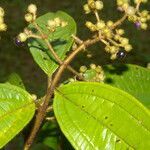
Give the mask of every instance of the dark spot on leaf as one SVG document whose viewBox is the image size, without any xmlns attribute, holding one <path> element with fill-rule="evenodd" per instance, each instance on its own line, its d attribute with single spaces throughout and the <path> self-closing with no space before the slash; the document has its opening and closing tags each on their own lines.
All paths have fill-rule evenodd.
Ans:
<svg viewBox="0 0 150 150">
<path fill-rule="evenodd" d="M 116 143 L 120 142 L 120 139 L 118 139 L 117 138 Z"/>
<path fill-rule="evenodd" d="M 113 126 L 113 124 L 110 124 L 110 126 Z"/>
<path fill-rule="evenodd" d="M 82 104 L 82 108 L 85 108 L 84 104 L 83 106 Z"/>
<path fill-rule="evenodd" d="M 106 117 L 105 115 L 105 119 L 108 119 L 107 115 Z"/>
<path fill-rule="evenodd" d="M 47 58 L 43 57 L 44 60 L 47 60 Z"/>
<path fill-rule="evenodd" d="M 51 42 L 51 43 L 53 47 L 57 46 L 61 46 L 66 44 L 68 42 L 66 40 L 60 39 L 56 39 L 56 40 Z"/>
</svg>

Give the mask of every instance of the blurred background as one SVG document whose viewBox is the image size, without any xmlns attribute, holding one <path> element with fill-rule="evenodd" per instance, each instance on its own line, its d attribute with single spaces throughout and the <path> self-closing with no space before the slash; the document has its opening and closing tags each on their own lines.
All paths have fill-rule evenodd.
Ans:
<svg viewBox="0 0 150 150">
<path fill-rule="evenodd" d="M 94 20 L 95 18 L 91 15 L 86 16 L 83 12 L 82 7 L 86 0 L 0 0 L 0 6 L 4 8 L 6 12 L 5 20 L 8 26 L 8 30 L 4 33 L 0 33 L 1 40 L 0 41 L 0 82 L 5 82 L 9 74 L 15 72 L 19 74 L 23 80 L 27 88 L 30 93 L 34 93 L 40 96 L 44 93 L 46 86 L 46 78 L 45 74 L 41 70 L 34 62 L 30 53 L 27 46 L 21 47 L 17 47 L 14 43 L 14 39 L 27 25 L 24 20 L 24 15 L 26 11 L 28 4 L 33 3 L 37 5 L 38 9 L 38 14 L 39 16 L 51 11 L 63 10 L 69 14 L 74 18 L 77 23 L 78 29 L 78 35 L 82 39 L 86 39 L 86 37 L 90 37 L 90 32 L 86 29 L 84 25 L 86 20 Z M 127 20 L 122 26 L 126 31 L 126 35 L 130 39 L 130 43 L 131 43 L 133 47 L 133 51 L 127 55 L 127 57 L 123 60 L 111 61 L 109 55 L 104 52 L 103 44 L 99 43 L 97 45 L 90 47 L 88 53 L 84 52 L 78 55 L 78 57 L 71 64 L 78 70 L 81 65 L 89 65 L 90 63 L 94 63 L 98 65 L 102 65 L 118 63 L 128 63 L 137 64 L 145 67 L 150 61 L 150 28 L 146 31 L 137 30 L 133 23 L 129 23 Z M 105 9 L 101 13 L 101 17 L 107 20 L 115 20 L 121 17 L 121 13 L 116 10 L 115 0 L 105 0 Z M 42 134 L 38 140 L 41 141 L 46 134 L 51 132 L 44 128 Z M 145 6 L 141 6 L 146 9 L 150 8 L 150 0 Z M 91 58 L 87 58 L 87 53 L 93 56 Z M 40 149 L 39 145 L 34 149 Z M 45 143 L 50 140 L 52 139 L 46 139 Z M 69 150 L 68 146 L 66 150 Z M 64 77 L 67 75 L 65 73 Z M 43 148 L 40 150 L 45 150 Z"/>
<path fill-rule="evenodd" d="M 1 33 L 0 48 L 0 82 L 4 82 L 7 78 L 10 73 L 15 72 L 19 74 L 24 81 L 25 84 L 28 90 L 29 88 L 31 93 L 37 93 L 41 96 L 44 91 L 45 87 L 44 82 L 46 80 L 44 74 L 34 62 L 28 50 L 28 46 L 21 47 L 17 47 L 14 43 L 14 39 L 17 34 L 21 32 L 26 25 L 24 19 L 24 15 L 26 11 L 28 4 L 33 3 L 37 4 L 38 10 L 38 15 L 41 15 L 51 11 L 63 10 L 73 16 L 78 26 L 78 35 L 83 39 L 90 36 L 89 32 L 84 25 L 86 20 L 94 20 L 95 18 L 91 15 L 86 16 L 83 12 L 82 7 L 86 0 L 1 0 L 0 5 L 5 9 L 6 13 L 5 19 L 8 26 L 7 32 Z M 144 66 L 150 61 L 150 28 L 146 31 L 137 30 L 133 24 L 126 21 L 122 27 L 126 30 L 126 35 L 130 40 L 130 41 L 133 46 L 133 52 L 129 53 L 125 60 L 121 61 L 121 63 L 131 63 L 138 64 Z M 92 53 L 92 57 L 90 59 L 86 57 L 87 53 L 86 52 L 82 53 L 77 57 L 77 61 L 74 60 L 73 65 L 77 70 L 80 65 L 87 65 L 93 62 L 94 63 L 101 65 L 112 63 L 120 63 L 120 61 L 118 60 L 114 62 L 109 59 L 109 55 L 103 51 L 103 46 L 100 42 L 95 46 L 90 48 L 88 53 Z M 101 13 L 102 18 L 107 20 L 111 19 L 114 20 L 120 17 L 120 12 L 117 12 L 116 7 L 115 1 L 109 0 L 105 0 L 105 9 Z M 150 7 L 150 2 L 141 7 L 148 9 Z"/>
</svg>

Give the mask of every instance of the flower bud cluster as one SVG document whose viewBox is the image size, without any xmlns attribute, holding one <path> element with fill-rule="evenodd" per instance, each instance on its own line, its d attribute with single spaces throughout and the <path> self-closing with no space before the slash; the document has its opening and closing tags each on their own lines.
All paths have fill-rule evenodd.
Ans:
<svg viewBox="0 0 150 150">
<path fill-rule="evenodd" d="M 117 55 L 121 52 L 119 51 L 124 51 L 125 55 L 127 53 L 125 52 L 130 52 L 132 50 L 132 46 L 129 43 L 129 39 L 124 37 L 123 38 L 124 30 L 122 29 L 116 29 L 114 32 L 112 37 L 104 39 L 104 41 L 102 38 L 102 42 L 107 46 L 105 48 L 106 52 L 110 53 L 111 54 L 111 58 L 112 60 L 116 59 L 119 55 Z"/>
<path fill-rule="evenodd" d="M 25 15 L 25 20 L 29 23 L 33 22 L 36 18 L 37 8 L 38 7 L 34 4 L 30 4 L 28 7 L 27 12 Z"/>
<path fill-rule="evenodd" d="M 30 4 L 27 9 L 27 13 L 25 15 L 25 19 L 28 23 L 32 23 L 34 20 L 35 22 L 37 10 L 37 6 L 34 4 Z M 22 32 L 18 35 L 16 39 L 17 43 L 19 42 L 20 43 L 24 43 L 32 33 L 32 32 L 25 28 L 24 31 L 25 32 Z"/>
<path fill-rule="evenodd" d="M 0 8 L 0 31 L 6 31 L 7 30 L 7 26 L 4 22 L 4 17 L 5 13 L 3 8 L 1 6 Z"/>
<path fill-rule="evenodd" d="M 101 66 L 96 66 L 95 64 L 91 64 L 89 69 L 85 66 L 81 66 L 80 69 L 80 73 L 84 78 L 86 81 L 101 82 L 103 82 L 105 78 L 104 72 Z"/>
<path fill-rule="evenodd" d="M 87 0 L 87 5 L 86 3 L 83 7 L 86 14 L 88 14 L 95 11 L 100 10 L 104 9 L 103 8 L 103 2 L 100 0 Z"/>
<path fill-rule="evenodd" d="M 54 32 L 55 31 L 57 27 L 64 27 L 68 25 L 68 22 L 62 20 L 58 17 L 57 17 L 52 20 L 48 20 L 47 25 L 47 27 L 50 32 Z"/>
<path fill-rule="evenodd" d="M 87 28 L 88 28 L 93 32 L 97 31 L 101 37 L 101 41 L 107 46 L 105 48 L 106 52 L 107 52 L 111 54 L 111 59 L 115 59 L 117 58 L 117 54 L 119 51 L 119 50 L 123 48 L 126 52 L 128 52 L 132 50 L 132 46 L 129 43 L 129 39 L 128 39 L 124 37 L 123 36 L 125 32 L 123 29 L 119 29 L 113 30 L 112 28 L 114 24 L 112 21 L 108 21 L 106 24 L 103 20 L 98 21 L 96 24 L 91 23 L 93 22 L 87 21 L 86 24 Z"/>
<path fill-rule="evenodd" d="M 150 15 L 149 11 L 145 10 L 141 11 L 140 12 L 139 7 L 141 3 L 145 3 L 149 1 L 147 0 L 134 0 L 135 6 L 136 7 L 131 6 L 130 4 L 130 0 L 117 0 L 117 3 L 119 10 L 124 11 L 128 17 L 128 20 L 135 23 L 135 24 L 137 28 L 142 28 L 140 29 L 146 30 L 148 27 L 147 23 L 150 19 Z"/>
</svg>

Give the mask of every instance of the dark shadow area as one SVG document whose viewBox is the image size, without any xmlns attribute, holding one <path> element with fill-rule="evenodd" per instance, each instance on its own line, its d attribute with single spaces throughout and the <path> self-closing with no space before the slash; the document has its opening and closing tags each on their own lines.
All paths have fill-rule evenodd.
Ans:
<svg viewBox="0 0 150 150">
<path fill-rule="evenodd" d="M 121 76 L 122 75 L 129 70 L 129 67 L 127 65 L 123 64 L 113 64 L 115 65 L 110 66 L 112 65 L 104 66 L 104 70 L 106 73 L 105 83 L 112 84 L 114 83 L 113 78 L 109 77 L 107 77 L 107 74 L 112 75 L 110 74 L 115 75 L 120 75 Z"/>
</svg>

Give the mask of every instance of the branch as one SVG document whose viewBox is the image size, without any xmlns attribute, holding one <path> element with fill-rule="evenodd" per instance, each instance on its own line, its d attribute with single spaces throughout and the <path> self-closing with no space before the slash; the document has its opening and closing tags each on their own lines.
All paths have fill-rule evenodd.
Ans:
<svg viewBox="0 0 150 150">
<path fill-rule="evenodd" d="M 74 59 L 79 52 L 99 41 L 101 37 L 97 36 L 92 39 L 87 40 L 83 42 L 83 43 L 78 46 L 78 48 L 73 51 L 72 52 L 64 61 L 64 62 L 61 61 L 53 49 L 49 42 L 45 37 L 42 32 L 42 31 L 39 30 L 39 31 L 43 37 L 44 40 L 47 44 L 49 48 L 49 49 L 52 53 L 56 59 L 59 63 L 60 65 L 57 72 L 56 73 L 49 87 L 48 87 L 46 95 L 42 106 L 39 108 L 37 113 L 36 116 L 35 122 L 30 134 L 25 144 L 24 149 L 25 150 L 29 150 L 35 138 L 44 119 L 46 115 L 47 109 L 50 101 L 52 101 L 52 98 L 54 91 L 58 84 L 60 80 L 62 75 L 66 68 L 70 68 L 70 70 L 74 71 L 70 65 L 69 67 L 70 62 Z M 122 24 L 122 23 L 127 17 L 126 13 L 122 18 L 115 22 L 113 27 L 111 28 L 114 29 L 119 25 Z M 39 29 L 38 25 L 36 25 Z"/>
<path fill-rule="evenodd" d="M 52 46 L 48 40 L 47 36 L 44 34 L 43 33 L 41 29 L 35 21 L 34 20 L 33 24 L 38 31 L 39 31 L 42 38 L 45 42 L 48 48 L 56 60 L 59 64 L 60 65 L 64 62 L 62 61 L 54 50 Z M 76 75 L 81 79 L 84 80 L 84 78 L 74 69 L 69 65 L 68 64 L 67 68 L 69 71 Z"/>
<path fill-rule="evenodd" d="M 79 52 L 83 50 L 84 48 L 94 44 L 95 43 L 99 41 L 99 37 L 96 37 L 98 38 L 88 40 L 84 42 L 75 50 L 68 56 L 60 66 L 56 74 L 53 79 L 51 84 L 47 91 L 43 105 L 39 108 L 38 113 L 37 111 L 35 122 L 32 130 L 25 144 L 24 149 L 25 150 L 29 150 L 34 140 L 41 125 L 46 115 L 46 111 L 48 107 L 50 99 L 51 100 L 53 99 L 51 99 L 55 89 L 57 86 L 58 82 L 59 82 L 62 75 L 66 68 L 69 64 Z"/>
<path fill-rule="evenodd" d="M 124 14 L 124 16 L 113 24 L 112 29 L 113 29 L 122 24 L 122 22 L 124 22 L 126 20 L 127 16 L 127 14 Z"/>
</svg>

